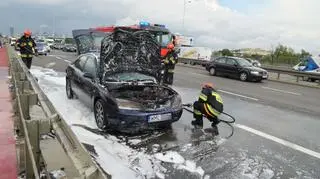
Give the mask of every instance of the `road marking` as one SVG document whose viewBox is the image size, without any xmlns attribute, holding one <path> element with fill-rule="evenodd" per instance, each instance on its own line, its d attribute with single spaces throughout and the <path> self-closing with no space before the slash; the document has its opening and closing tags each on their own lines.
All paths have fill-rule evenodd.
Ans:
<svg viewBox="0 0 320 179">
<path fill-rule="evenodd" d="M 256 101 L 259 101 L 259 99 L 246 96 L 234 93 L 222 90 L 217 90 L 220 92 L 232 95 L 244 98 Z"/>
<path fill-rule="evenodd" d="M 285 93 L 289 94 L 298 95 L 300 96 L 301 94 L 300 93 L 290 92 L 292 91 L 287 91 L 279 89 L 272 88 L 268 87 L 262 86 L 262 88 L 267 89 L 274 91 Z"/>
<path fill-rule="evenodd" d="M 238 124 L 233 124 L 237 127 L 242 129 L 259 136 L 270 140 L 283 145 L 290 148 L 301 152 L 317 158 L 320 159 L 320 153 L 316 152 L 293 143 L 276 137 L 260 131 L 254 129 L 244 125 Z"/>
<path fill-rule="evenodd" d="M 70 63 L 72 62 L 68 60 L 64 60 L 65 62 Z"/>
<path fill-rule="evenodd" d="M 62 60 L 64 59 L 58 56 L 56 56 L 54 57 L 60 60 Z"/>
</svg>

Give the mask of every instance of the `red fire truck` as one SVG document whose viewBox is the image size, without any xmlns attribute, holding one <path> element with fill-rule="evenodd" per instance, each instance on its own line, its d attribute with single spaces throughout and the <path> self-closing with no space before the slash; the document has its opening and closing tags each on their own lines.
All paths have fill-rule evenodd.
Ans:
<svg viewBox="0 0 320 179">
<path fill-rule="evenodd" d="M 142 29 L 150 31 L 153 35 L 154 34 L 158 41 L 161 45 L 161 56 L 164 57 L 167 53 L 168 51 L 167 46 L 168 44 L 173 42 L 173 34 L 164 26 L 166 25 L 156 24 L 150 24 L 149 22 L 141 21 L 139 24 L 139 25 L 126 26 L 126 27 L 138 29 Z M 101 27 L 91 28 L 91 30 L 94 30 L 102 32 L 113 32 L 114 29 L 120 26 L 104 26 L 106 27 Z"/>
</svg>

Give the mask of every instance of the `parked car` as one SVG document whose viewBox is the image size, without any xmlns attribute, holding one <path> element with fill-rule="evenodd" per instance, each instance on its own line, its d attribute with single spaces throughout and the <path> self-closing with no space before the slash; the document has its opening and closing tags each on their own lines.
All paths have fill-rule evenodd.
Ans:
<svg viewBox="0 0 320 179">
<path fill-rule="evenodd" d="M 48 49 L 48 48 L 46 44 L 47 43 L 41 42 L 36 42 L 36 48 L 39 55 L 45 55 L 45 56 L 51 51 L 49 50 Z"/>
<path fill-rule="evenodd" d="M 68 52 L 76 52 L 77 49 L 76 49 L 75 45 L 70 44 L 66 44 L 62 49 L 63 51 Z"/>
<path fill-rule="evenodd" d="M 257 67 L 261 67 L 261 63 L 257 60 L 249 59 L 251 58 L 246 58 L 246 60 L 248 60 L 253 66 Z"/>
<path fill-rule="evenodd" d="M 206 69 L 210 74 L 211 75 L 217 75 L 219 74 L 230 77 L 238 78 L 242 81 L 259 81 L 259 82 L 268 78 L 268 72 L 265 70 L 261 68 L 257 67 L 255 67 L 249 62 L 246 59 L 237 57 L 231 57 L 226 56 L 222 57 L 219 57 L 210 62 L 206 65 Z"/>
<path fill-rule="evenodd" d="M 106 33 L 98 32 L 94 30 L 74 30 L 73 35 L 76 40 L 79 56 L 73 63 L 69 64 L 66 70 L 66 92 L 69 99 L 75 96 L 91 108 L 93 109 L 96 122 L 98 128 L 103 129 L 107 128 L 128 133 L 133 133 L 170 127 L 172 123 L 179 120 L 183 112 L 181 97 L 175 90 L 169 87 L 161 85 L 159 78 L 161 72 L 160 45 L 150 33 L 144 30 L 133 29 L 129 29 L 117 27 L 105 38 Z M 101 40 L 104 45 L 100 48 Z"/>
</svg>

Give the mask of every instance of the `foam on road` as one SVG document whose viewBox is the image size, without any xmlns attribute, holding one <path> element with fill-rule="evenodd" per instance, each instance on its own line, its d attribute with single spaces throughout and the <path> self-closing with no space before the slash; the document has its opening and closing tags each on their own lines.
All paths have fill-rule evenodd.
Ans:
<svg viewBox="0 0 320 179">
<path fill-rule="evenodd" d="M 77 100 L 68 100 L 65 93 L 65 79 L 63 73 L 58 73 L 53 70 L 34 68 L 30 71 L 39 79 L 39 84 L 57 109 L 67 121 L 66 121 L 82 142 L 93 146 L 97 161 L 104 169 L 114 175 L 115 178 L 144 178 L 152 178 L 156 176 L 159 178 L 210 178 L 210 176 L 214 178 L 263 178 L 282 177 L 286 178 L 295 177 L 301 178 L 306 177 L 314 178 L 320 175 L 319 170 L 313 167 L 320 165 L 320 163 L 315 158 L 296 151 L 291 148 L 278 142 L 271 140 L 266 140 L 256 135 L 258 131 L 273 137 L 273 139 L 281 139 L 279 135 L 287 136 L 290 132 L 285 129 L 281 129 L 281 122 L 278 129 L 283 133 L 275 131 L 271 134 L 267 134 L 268 128 L 276 125 L 264 119 L 264 114 L 277 113 L 276 109 L 269 107 L 223 96 L 226 106 L 226 110 L 237 116 L 237 123 L 248 128 L 247 123 L 251 130 L 236 129 L 234 136 L 228 140 L 215 140 L 204 142 L 198 142 L 194 140 L 204 135 L 191 130 L 190 126 L 190 122 L 192 118 L 192 114 L 184 113 L 181 120 L 173 124 L 173 130 L 171 133 L 161 134 L 152 145 L 157 144 L 162 146 L 167 145 L 177 145 L 179 148 L 170 150 L 165 153 L 153 153 L 148 152 L 148 144 L 142 146 L 137 150 L 133 149 L 126 144 L 131 143 L 138 144 L 143 140 L 139 139 L 131 140 L 127 143 L 114 136 L 102 133 L 97 129 L 92 111 Z M 184 103 L 189 103 L 197 99 L 199 91 L 190 88 L 174 87 L 181 95 Z M 221 137 L 231 129 L 219 126 Z M 315 121 L 311 118 L 303 120 L 316 127 Z M 320 143 L 315 136 L 314 140 L 316 145 Z M 256 111 L 244 112 L 250 108 Z M 205 121 L 205 125 L 209 126 L 208 121 Z M 310 133 L 314 130 L 309 128 Z M 288 138 L 294 142 L 293 138 Z M 291 156 L 295 156 L 293 160 Z M 294 130 L 295 126 L 291 129 Z"/>
</svg>

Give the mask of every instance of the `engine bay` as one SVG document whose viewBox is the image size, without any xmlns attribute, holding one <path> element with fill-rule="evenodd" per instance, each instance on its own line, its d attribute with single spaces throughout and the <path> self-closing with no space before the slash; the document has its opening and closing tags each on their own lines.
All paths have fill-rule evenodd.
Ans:
<svg viewBox="0 0 320 179">
<path fill-rule="evenodd" d="M 142 86 L 130 86 L 118 88 L 111 91 L 112 96 L 123 101 L 123 100 L 130 101 L 132 105 L 139 105 L 141 109 L 156 109 L 164 107 L 169 107 L 176 96 L 176 92 L 168 88 L 162 86 L 154 85 L 144 85 Z"/>
</svg>

